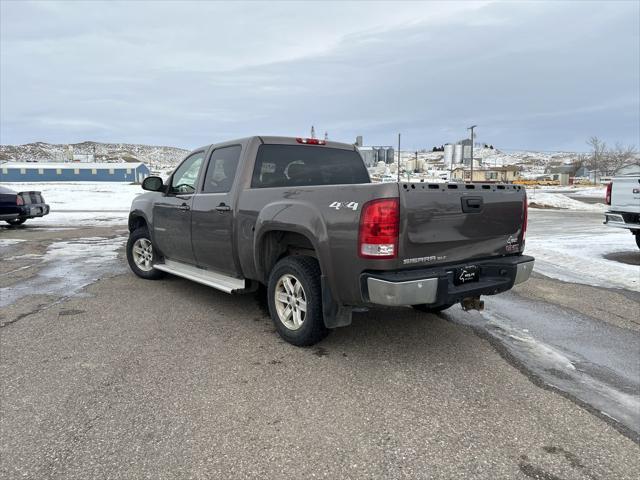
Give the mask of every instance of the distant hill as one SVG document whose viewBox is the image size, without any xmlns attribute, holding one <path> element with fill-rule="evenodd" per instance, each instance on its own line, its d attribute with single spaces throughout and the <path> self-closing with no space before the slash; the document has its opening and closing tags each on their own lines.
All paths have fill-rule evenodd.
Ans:
<svg viewBox="0 0 640 480">
<path fill-rule="evenodd" d="M 52 144 L 39 142 L 22 145 L 0 145 L 0 161 L 41 162 L 66 161 L 69 157 L 69 145 L 74 155 L 95 155 L 95 161 L 120 162 L 143 162 L 152 166 L 163 167 L 174 166 L 187 155 L 188 150 L 174 147 L 119 143 L 103 143 L 87 141 L 82 143 L 72 144 Z"/>
</svg>

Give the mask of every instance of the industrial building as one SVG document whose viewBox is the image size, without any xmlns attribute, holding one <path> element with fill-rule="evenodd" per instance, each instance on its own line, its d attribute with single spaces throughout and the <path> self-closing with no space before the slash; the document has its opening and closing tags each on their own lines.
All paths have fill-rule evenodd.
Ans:
<svg viewBox="0 0 640 480">
<path fill-rule="evenodd" d="M 359 146 L 358 149 L 363 158 L 366 166 L 369 167 L 376 166 L 380 162 L 387 163 L 394 163 L 395 159 L 394 158 L 395 153 L 393 147 L 387 146 Z"/>
<path fill-rule="evenodd" d="M 7 162 L 0 165 L 0 182 L 47 182 L 64 181 L 127 182 L 141 183 L 151 173 L 144 163 L 42 163 L 37 162 L 31 163 L 17 163 Z"/>
</svg>

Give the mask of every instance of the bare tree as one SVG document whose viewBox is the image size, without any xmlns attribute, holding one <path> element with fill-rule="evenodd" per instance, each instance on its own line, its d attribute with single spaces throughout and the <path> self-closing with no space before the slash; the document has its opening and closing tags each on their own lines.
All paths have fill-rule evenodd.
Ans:
<svg viewBox="0 0 640 480">
<path fill-rule="evenodd" d="M 586 142 L 591 148 L 591 154 L 588 163 L 588 167 L 595 172 L 594 177 L 597 178 L 601 172 L 606 171 L 607 167 L 606 152 L 606 143 L 595 136 L 591 136 Z"/>
<path fill-rule="evenodd" d="M 640 160 L 638 158 L 638 152 L 634 146 L 630 145 L 624 145 L 618 142 L 615 146 L 607 152 L 610 162 L 612 171 L 609 173 L 613 173 L 620 168 L 625 165 L 633 163 L 640 164 Z"/>
<path fill-rule="evenodd" d="M 588 139 L 586 143 L 591 147 L 591 152 L 583 160 L 586 167 L 595 172 L 594 176 L 599 177 L 602 175 L 610 175 L 623 166 L 632 163 L 640 163 L 637 149 L 630 145 L 626 146 L 618 142 L 613 148 L 608 148 L 605 142 L 600 140 L 598 137 L 594 136 Z"/>
</svg>

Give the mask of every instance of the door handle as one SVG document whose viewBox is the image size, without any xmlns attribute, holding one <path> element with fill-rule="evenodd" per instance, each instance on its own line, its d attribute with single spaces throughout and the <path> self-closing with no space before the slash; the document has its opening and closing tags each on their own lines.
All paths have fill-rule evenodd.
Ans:
<svg viewBox="0 0 640 480">
<path fill-rule="evenodd" d="M 231 210 L 231 207 L 223 203 L 222 203 L 215 207 L 215 209 L 219 212 L 226 212 Z"/>
<path fill-rule="evenodd" d="M 190 210 L 190 206 L 188 204 L 184 203 L 177 208 L 183 211 L 188 211 Z"/>
</svg>

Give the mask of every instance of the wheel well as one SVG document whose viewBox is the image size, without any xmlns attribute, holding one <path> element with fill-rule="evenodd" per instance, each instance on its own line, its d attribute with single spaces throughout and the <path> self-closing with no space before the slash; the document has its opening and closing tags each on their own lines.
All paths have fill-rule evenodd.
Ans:
<svg viewBox="0 0 640 480">
<path fill-rule="evenodd" d="M 129 231 L 132 232 L 137 229 L 142 227 L 146 227 L 147 225 L 146 221 L 143 216 L 136 215 L 129 218 L 128 227 L 129 225 Z"/>
<path fill-rule="evenodd" d="M 259 252 L 263 252 L 261 259 L 260 266 L 263 273 L 265 282 L 270 272 L 278 261 L 287 256 L 301 255 L 313 257 L 317 259 L 317 253 L 311 241 L 304 235 L 297 233 L 285 231 L 270 231 L 264 235 L 260 244 Z"/>
</svg>

